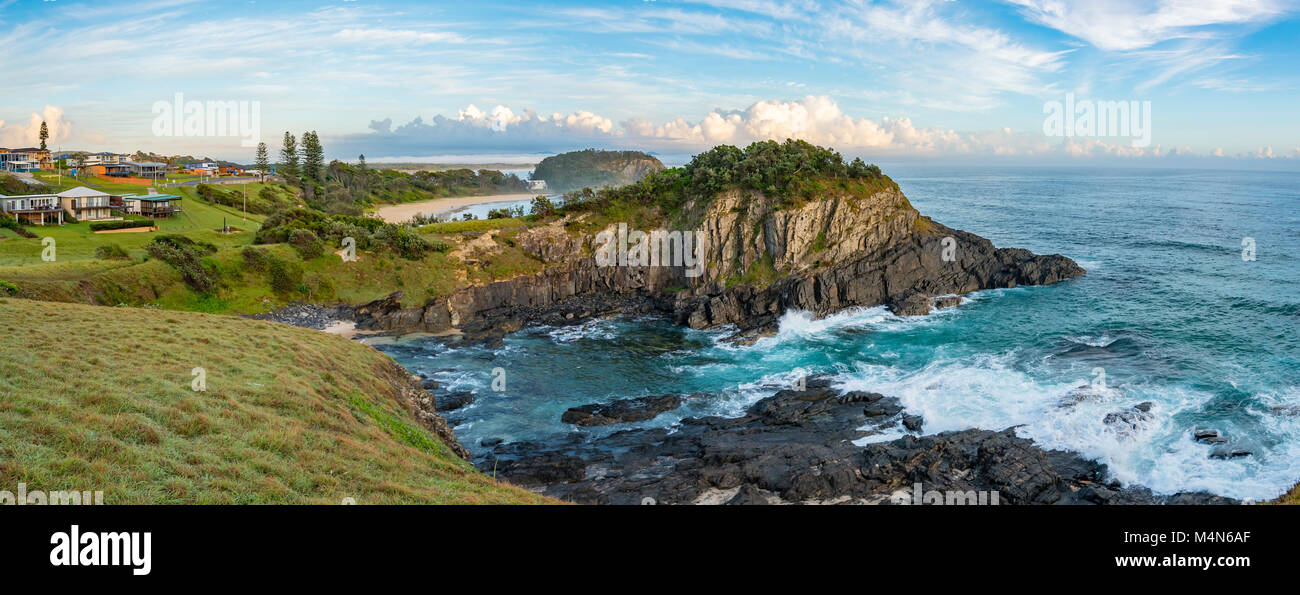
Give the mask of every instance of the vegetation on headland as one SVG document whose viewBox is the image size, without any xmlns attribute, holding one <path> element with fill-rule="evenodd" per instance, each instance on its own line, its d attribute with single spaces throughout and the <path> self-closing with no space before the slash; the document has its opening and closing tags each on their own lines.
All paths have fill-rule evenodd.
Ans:
<svg viewBox="0 0 1300 595">
<path fill-rule="evenodd" d="M 388 357 L 360 343 L 316 331 L 233 317 L 133 308 L 114 308 L 0 298 L 0 346 L 6 355 L 0 365 L 0 441 L 0 485 L 26 484 L 29 490 L 103 490 L 105 504 L 290 503 L 340 504 L 347 497 L 359 504 L 420 503 L 462 504 L 546 502 L 541 496 L 494 481 L 454 455 L 403 407 L 399 391 L 411 378 Z M 195 391 L 200 367 L 203 391 Z"/>
<path fill-rule="evenodd" d="M 565 192 L 587 188 L 597 189 L 620 186 L 635 182 L 646 174 L 664 170 L 664 165 L 656 158 L 641 151 L 615 151 L 587 149 L 547 157 L 537 164 L 532 175 L 533 179 L 545 181 L 549 189 L 556 192 Z"/>
<path fill-rule="evenodd" d="M 706 207 L 712 198 L 725 191 L 740 191 L 749 197 L 775 201 L 777 208 L 790 208 L 833 192 L 855 195 L 865 195 L 896 186 L 877 166 L 864 163 L 859 157 L 847 162 L 838 152 L 797 140 L 788 140 L 782 143 L 772 141 L 754 142 L 743 150 L 726 144 L 696 155 L 687 165 L 648 175 L 634 184 L 596 191 L 588 189 L 569 194 L 560 212 L 572 214 L 584 212 L 600 214 L 602 219 L 619 219 L 631 221 L 659 220 L 680 225 L 692 223 L 690 218 Z"/>
<path fill-rule="evenodd" d="M 402 289 L 404 306 L 413 307 L 462 287 L 539 272 L 544 264 L 513 244 L 512 238 L 522 229 L 565 217 L 572 233 L 592 230 L 620 220 L 636 226 L 690 226 L 717 193 L 734 191 L 785 208 L 830 192 L 862 196 L 894 185 L 876 167 L 800 141 L 755 143 L 744 149 L 724 145 L 701 154 L 684 166 L 648 175 L 637 183 L 617 188 L 572 192 L 562 207 L 536 200 L 529 213 L 502 213 L 501 218 L 398 226 L 363 216 L 326 212 L 307 201 L 288 207 L 289 197 L 302 198 L 299 188 L 278 182 L 248 186 L 250 198 L 266 193 L 278 197 L 251 208 L 247 223 L 234 205 L 244 206 L 242 187 L 176 187 L 184 197 L 182 215 L 157 221 L 158 232 L 92 234 L 87 223 L 31 229 L 58 242 L 58 261 L 43 263 L 40 239 L 23 239 L 0 228 L 0 280 L 18 286 L 18 296 L 39 299 L 241 314 L 266 312 L 293 300 L 363 303 Z M 149 249 L 156 236 L 181 235 L 215 249 L 189 255 L 172 255 L 167 247 Z M 728 283 L 763 283 L 777 274 L 758 262 Z M 345 237 L 354 240 L 357 260 L 345 263 L 341 257 Z M 465 183 L 483 178 L 460 173 L 452 177 Z M 219 233 L 227 224 L 240 229 L 238 233 Z M 258 252 L 250 257 L 245 248 L 256 243 Z M 266 208 L 270 216 L 255 213 Z"/>
</svg>

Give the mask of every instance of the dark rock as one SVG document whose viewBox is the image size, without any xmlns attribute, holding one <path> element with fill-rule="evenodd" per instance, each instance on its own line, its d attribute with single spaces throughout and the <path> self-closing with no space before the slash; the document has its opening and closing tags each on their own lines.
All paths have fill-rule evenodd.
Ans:
<svg viewBox="0 0 1300 595">
<path fill-rule="evenodd" d="M 439 385 L 436 380 L 429 378 L 424 378 L 422 381 L 422 387 L 426 390 L 430 390 L 437 389 Z"/>
<path fill-rule="evenodd" d="M 604 404 L 590 404 L 568 409 L 561 417 L 562 422 L 585 426 L 595 426 L 646 420 L 651 419 L 663 412 L 679 407 L 684 399 L 678 395 L 662 395 L 619 400 Z"/>
<path fill-rule="evenodd" d="M 480 446 L 487 447 L 493 447 L 502 444 L 503 440 L 500 438 L 485 438 L 480 441 Z"/>
<path fill-rule="evenodd" d="M 1247 449 L 1236 447 L 1231 447 L 1227 445 L 1221 445 L 1211 449 L 1210 458 L 1219 459 L 1230 459 L 1250 456 L 1254 453 Z"/>
<path fill-rule="evenodd" d="M 902 423 L 906 429 L 914 432 L 918 432 L 922 429 L 924 422 L 923 417 L 919 415 L 915 415 L 905 414 L 902 418 Z"/>
<path fill-rule="evenodd" d="M 1154 403 L 1148 402 L 1143 402 L 1127 409 L 1108 413 L 1103 419 L 1103 423 L 1111 428 L 1122 436 L 1128 436 L 1137 431 L 1141 430 L 1143 423 L 1150 420 L 1153 416 L 1150 412 Z"/>
<path fill-rule="evenodd" d="M 1216 444 L 1226 443 L 1228 441 L 1227 437 L 1223 436 L 1219 430 L 1215 429 L 1195 429 L 1193 433 L 1194 440 L 1205 443 Z"/>
<path fill-rule="evenodd" d="M 435 397 L 438 410 L 444 412 L 460 409 L 472 403 L 475 399 L 475 394 L 471 391 L 459 391 Z"/>
<path fill-rule="evenodd" d="M 934 299 L 934 307 L 939 309 L 958 306 L 961 304 L 962 298 L 958 296 L 948 296 L 946 297 L 939 297 Z"/>
<path fill-rule="evenodd" d="M 864 414 L 869 418 L 885 416 L 892 416 L 902 411 L 902 408 L 896 399 L 883 399 L 879 401 L 868 405 L 864 409 Z"/>
<path fill-rule="evenodd" d="M 674 429 L 629 429 L 606 436 L 574 435 L 557 444 L 514 443 L 497 446 L 492 455 L 477 464 L 486 470 L 498 456 L 498 477 L 554 496 L 582 503 L 637 504 L 647 497 L 660 504 L 705 503 L 751 504 L 884 502 L 898 489 L 922 483 L 924 490 L 952 491 L 958 496 L 996 490 L 1000 504 L 1084 504 L 1229 503 L 1233 500 L 1202 493 L 1158 496 L 1143 488 L 1127 488 L 1108 482 L 1106 466 L 1065 451 L 1047 451 L 1007 430 L 999 432 L 977 429 L 901 439 L 859 447 L 850 442 L 898 422 L 896 417 L 863 418 L 863 407 L 884 403 L 897 407 L 897 400 L 870 392 L 839 394 L 822 378 L 808 379 L 806 391 L 783 390 L 754 404 L 739 418 L 686 418 Z"/>
<path fill-rule="evenodd" d="M 908 316 L 927 315 L 931 310 L 931 299 L 926 295 L 916 292 L 909 292 L 889 302 L 888 307 L 893 314 L 900 316 Z"/>
</svg>

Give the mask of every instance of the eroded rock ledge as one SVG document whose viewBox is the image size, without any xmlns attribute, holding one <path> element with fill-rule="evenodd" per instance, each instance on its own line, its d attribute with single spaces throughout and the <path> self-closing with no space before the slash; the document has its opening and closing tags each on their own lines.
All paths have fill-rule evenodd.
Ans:
<svg viewBox="0 0 1300 595">
<path fill-rule="evenodd" d="M 897 400 L 876 393 L 835 391 L 825 378 L 812 378 L 805 391 L 784 390 L 751 406 L 740 418 L 687 418 L 673 432 L 663 429 L 633 429 L 594 439 L 576 435 L 565 443 L 544 445 L 530 442 L 500 444 L 476 461 L 481 469 L 492 470 L 507 481 L 571 501 L 595 504 L 764 504 L 799 503 L 824 504 L 890 504 L 899 492 L 910 493 L 919 482 L 924 490 L 965 494 L 997 491 L 999 504 L 1228 504 L 1236 501 L 1204 493 L 1184 493 L 1160 497 L 1141 487 L 1123 487 L 1107 480 L 1107 467 L 1069 452 L 1042 449 L 1010 430 L 994 431 L 975 429 L 924 436 L 917 435 L 924 421 L 903 414 Z M 892 441 L 858 446 L 850 442 L 868 435 L 900 429 L 906 423 L 907 435 Z"/>
</svg>

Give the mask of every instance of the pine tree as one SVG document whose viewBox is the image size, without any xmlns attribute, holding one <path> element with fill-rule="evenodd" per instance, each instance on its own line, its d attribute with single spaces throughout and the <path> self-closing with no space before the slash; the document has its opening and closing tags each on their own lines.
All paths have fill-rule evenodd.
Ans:
<svg viewBox="0 0 1300 595">
<path fill-rule="evenodd" d="M 42 121 L 39 132 L 40 146 L 40 150 L 47 150 L 47 140 L 49 136 L 49 133 L 46 121 Z"/>
<path fill-rule="evenodd" d="M 284 180 L 290 182 L 296 181 L 298 177 L 299 167 L 299 161 L 297 153 L 297 144 L 294 136 L 290 133 L 286 131 L 283 141 L 283 146 L 280 153 L 280 173 Z"/>
<path fill-rule="evenodd" d="M 304 151 L 303 164 L 303 181 L 322 182 L 323 150 L 320 144 L 318 134 L 314 131 L 309 131 L 302 134 L 303 153 Z"/>
<path fill-rule="evenodd" d="M 263 142 L 259 142 L 256 153 L 255 168 L 264 178 L 269 170 L 269 163 L 267 145 Z"/>
</svg>

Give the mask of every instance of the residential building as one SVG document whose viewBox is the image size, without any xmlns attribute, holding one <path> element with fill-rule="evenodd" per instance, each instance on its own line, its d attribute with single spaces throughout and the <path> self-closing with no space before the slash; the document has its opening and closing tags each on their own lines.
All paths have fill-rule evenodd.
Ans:
<svg viewBox="0 0 1300 595">
<path fill-rule="evenodd" d="M 139 215 L 152 218 L 166 218 L 181 211 L 179 204 L 183 198 L 177 195 L 150 193 L 143 195 L 127 195 L 120 197 L 121 207 L 124 213 Z"/>
<path fill-rule="evenodd" d="M 132 176 L 153 179 L 161 179 L 165 177 L 167 166 L 165 163 L 157 162 L 136 162 L 130 161 L 126 163 Z"/>
<path fill-rule="evenodd" d="M 110 195 L 106 193 L 82 186 L 78 186 L 64 191 L 57 194 L 60 200 L 63 210 L 70 215 L 80 221 L 90 221 L 108 219 L 112 218 L 110 207 Z"/>
<path fill-rule="evenodd" d="M 37 195 L 0 196 L 0 210 L 23 223 L 35 225 L 60 225 L 64 222 L 63 212 L 58 195 L 48 194 Z"/>
<path fill-rule="evenodd" d="M 17 172 L 23 172 L 36 171 L 40 169 L 40 164 L 38 159 L 29 152 L 21 149 L 4 149 L 0 148 L 0 171 Z"/>
</svg>

